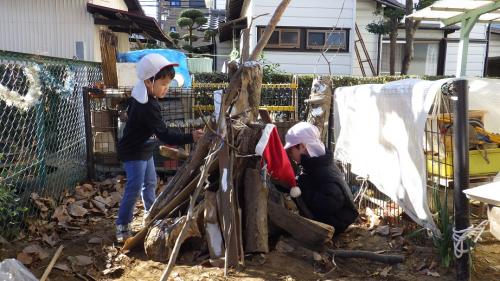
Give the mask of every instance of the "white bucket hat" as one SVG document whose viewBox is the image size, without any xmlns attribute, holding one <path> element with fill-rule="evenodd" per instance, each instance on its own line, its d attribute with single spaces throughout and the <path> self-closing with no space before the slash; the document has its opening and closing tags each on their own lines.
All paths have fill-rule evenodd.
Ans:
<svg viewBox="0 0 500 281">
<path fill-rule="evenodd" d="M 141 60 L 136 64 L 136 68 L 137 76 L 139 80 L 133 88 L 132 91 L 132 97 L 136 99 L 140 103 L 145 104 L 148 100 L 148 95 L 144 80 L 148 79 L 155 76 L 162 68 L 169 66 L 177 66 L 180 64 L 171 62 L 161 55 L 159 54 L 148 54 L 141 58 Z"/>
<path fill-rule="evenodd" d="M 299 122 L 290 128 L 285 136 L 285 144 L 284 149 L 286 150 L 301 143 L 305 145 L 310 157 L 315 157 L 326 155 L 325 146 L 320 139 L 320 133 L 317 127 L 309 123 L 305 122 Z"/>
</svg>

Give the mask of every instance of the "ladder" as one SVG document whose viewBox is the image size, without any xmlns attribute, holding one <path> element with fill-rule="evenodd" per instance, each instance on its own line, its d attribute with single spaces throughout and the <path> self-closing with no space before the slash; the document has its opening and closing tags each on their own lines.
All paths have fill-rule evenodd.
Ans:
<svg viewBox="0 0 500 281">
<path fill-rule="evenodd" d="M 355 29 L 357 37 L 357 40 L 355 40 L 354 44 L 356 56 L 359 63 L 359 64 L 363 77 L 366 77 L 366 71 L 365 73 L 364 62 L 368 62 L 370 68 L 373 76 L 376 76 L 376 72 L 365 45 L 358 27 L 357 23 L 355 23 Z M 358 47 L 358 42 L 360 42 L 360 44 L 365 56 L 365 60 L 362 60 Z"/>
</svg>

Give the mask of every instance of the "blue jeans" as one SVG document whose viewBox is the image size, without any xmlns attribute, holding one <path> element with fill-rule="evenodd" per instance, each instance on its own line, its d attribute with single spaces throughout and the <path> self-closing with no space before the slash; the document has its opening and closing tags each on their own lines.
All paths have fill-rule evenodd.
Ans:
<svg viewBox="0 0 500 281">
<path fill-rule="evenodd" d="M 153 156 L 150 159 L 146 160 L 125 161 L 124 164 L 127 180 L 123 197 L 120 203 L 117 222 L 116 220 L 116 225 L 127 225 L 133 220 L 133 211 L 140 192 L 141 194 L 145 212 L 148 212 L 155 200 L 155 192 L 157 185 L 157 180 Z"/>
</svg>

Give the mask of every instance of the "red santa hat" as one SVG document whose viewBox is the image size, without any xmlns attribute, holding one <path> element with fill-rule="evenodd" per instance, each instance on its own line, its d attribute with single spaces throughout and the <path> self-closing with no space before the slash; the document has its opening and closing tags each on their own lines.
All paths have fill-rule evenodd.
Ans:
<svg viewBox="0 0 500 281">
<path fill-rule="evenodd" d="M 300 189 L 297 185 L 295 174 L 286 152 L 281 142 L 276 126 L 272 124 L 267 124 L 262 133 L 262 135 L 257 145 L 255 150 L 257 154 L 263 157 L 263 161 L 267 164 L 267 170 L 270 176 L 274 179 L 287 185 L 290 189 L 290 195 L 293 197 L 298 197 L 301 193 Z"/>
</svg>

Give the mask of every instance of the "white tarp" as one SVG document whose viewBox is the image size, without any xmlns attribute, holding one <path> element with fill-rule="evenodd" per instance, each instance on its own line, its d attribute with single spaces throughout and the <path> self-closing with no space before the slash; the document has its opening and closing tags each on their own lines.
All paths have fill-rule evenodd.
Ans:
<svg viewBox="0 0 500 281">
<path fill-rule="evenodd" d="M 495 133 L 500 133 L 500 79 L 472 78 L 468 78 L 469 82 L 469 110 L 485 110 L 484 123 L 485 130 Z"/>
<path fill-rule="evenodd" d="M 437 234 L 439 233 L 432 218 L 427 202 L 425 159 L 423 144 L 424 129 L 427 117 L 436 95 L 440 91 L 441 87 L 448 79 L 436 81 L 424 81 L 416 79 L 408 79 L 384 84 L 372 84 L 337 88 L 335 92 L 335 111 L 336 131 L 339 135 L 336 142 L 335 159 L 345 163 L 350 163 L 352 172 L 358 175 L 369 179 L 379 190 L 396 202 L 413 220 Z"/>
</svg>

